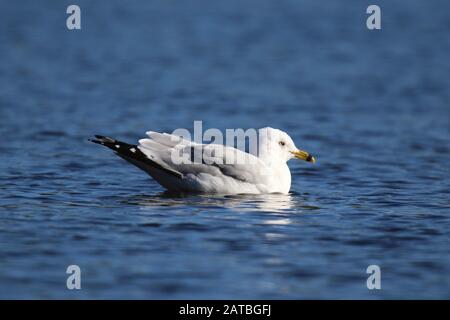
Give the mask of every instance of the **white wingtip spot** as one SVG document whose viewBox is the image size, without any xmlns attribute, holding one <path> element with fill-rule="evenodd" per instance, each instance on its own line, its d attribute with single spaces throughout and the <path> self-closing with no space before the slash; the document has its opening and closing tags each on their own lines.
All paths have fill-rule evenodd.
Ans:
<svg viewBox="0 0 450 320">
<path fill-rule="evenodd" d="M 137 152 L 136 151 L 136 149 L 134 148 L 130 148 L 130 151 L 133 153 Z"/>
<path fill-rule="evenodd" d="M 115 146 L 117 149 L 120 148 L 120 145 L 115 145 Z"/>
</svg>

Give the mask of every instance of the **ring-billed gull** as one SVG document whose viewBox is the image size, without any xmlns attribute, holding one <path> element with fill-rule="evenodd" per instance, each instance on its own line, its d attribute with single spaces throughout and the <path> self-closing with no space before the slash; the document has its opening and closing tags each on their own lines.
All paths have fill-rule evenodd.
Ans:
<svg viewBox="0 0 450 320">
<path fill-rule="evenodd" d="M 146 133 L 149 138 L 140 140 L 136 146 L 107 137 L 98 135 L 91 141 L 105 146 L 113 150 L 118 155 L 146 172 L 165 188 L 170 191 L 181 192 L 196 192 L 226 194 L 241 194 L 288 193 L 291 186 L 291 174 L 287 163 L 290 159 L 295 158 L 314 163 L 316 158 L 306 152 L 298 149 L 288 134 L 280 130 L 271 128 L 263 128 L 258 130 L 257 153 L 256 155 L 242 151 L 232 147 L 216 144 L 206 144 L 196 143 L 175 135 L 150 131 Z M 179 161 L 173 155 L 186 154 L 191 155 L 188 161 Z M 192 154 L 201 154 L 201 162 L 192 161 Z"/>
</svg>

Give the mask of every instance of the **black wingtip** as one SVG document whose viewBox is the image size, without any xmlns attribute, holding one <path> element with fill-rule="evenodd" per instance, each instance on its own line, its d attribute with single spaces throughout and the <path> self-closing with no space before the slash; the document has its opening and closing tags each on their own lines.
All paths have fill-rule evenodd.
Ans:
<svg viewBox="0 0 450 320">
<path fill-rule="evenodd" d="M 105 136 L 99 135 L 95 135 L 95 139 L 87 139 L 94 143 L 102 145 L 114 151 L 118 155 L 128 161 L 142 169 L 144 165 L 145 166 L 150 166 L 157 169 L 164 171 L 178 178 L 183 178 L 183 174 L 175 170 L 173 170 L 162 165 L 149 158 L 139 149 L 137 145 L 133 145 Z M 145 168 L 144 171 L 148 171 Z"/>
<path fill-rule="evenodd" d="M 88 141 L 99 144 L 105 145 L 107 143 L 111 144 L 116 142 L 116 140 L 106 136 L 99 135 L 95 135 L 95 138 L 97 139 L 88 139 Z"/>
<path fill-rule="evenodd" d="M 106 142 L 110 142 L 112 143 L 116 141 L 115 139 L 105 136 L 99 135 L 95 135 L 95 136 L 98 140 Z"/>
</svg>

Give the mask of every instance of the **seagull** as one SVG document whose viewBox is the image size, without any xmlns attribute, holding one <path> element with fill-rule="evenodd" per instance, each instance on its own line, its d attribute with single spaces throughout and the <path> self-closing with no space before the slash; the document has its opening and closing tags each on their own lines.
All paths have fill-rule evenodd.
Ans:
<svg viewBox="0 0 450 320">
<path fill-rule="evenodd" d="M 228 195 L 235 194 L 264 194 L 275 193 L 288 194 L 291 187 L 291 175 L 287 162 L 294 158 L 313 163 L 317 162 L 315 158 L 309 153 L 297 148 L 289 135 L 278 129 L 267 127 L 258 130 L 257 154 L 248 153 L 232 147 L 213 143 L 207 144 L 197 143 L 176 135 L 151 131 L 146 132 L 148 138 L 139 140 L 137 145 L 128 144 L 109 137 L 98 135 L 90 141 L 112 149 L 117 155 L 146 172 L 163 187 L 171 192 L 207 193 Z M 194 155 L 201 154 L 201 160 L 197 162 Z"/>
</svg>

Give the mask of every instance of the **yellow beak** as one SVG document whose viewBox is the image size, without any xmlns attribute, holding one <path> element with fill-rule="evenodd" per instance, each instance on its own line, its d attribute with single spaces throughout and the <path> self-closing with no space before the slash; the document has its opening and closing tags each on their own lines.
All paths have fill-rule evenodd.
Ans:
<svg viewBox="0 0 450 320">
<path fill-rule="evenodd" d="M 316 161 L 316 160 L 312 155 L 307 152 L 301 150 L 297 150 L 295 151 L 291 151 L 292 154 L 298 159 L 313 163 L 317 162 Z"/>
</svg>

